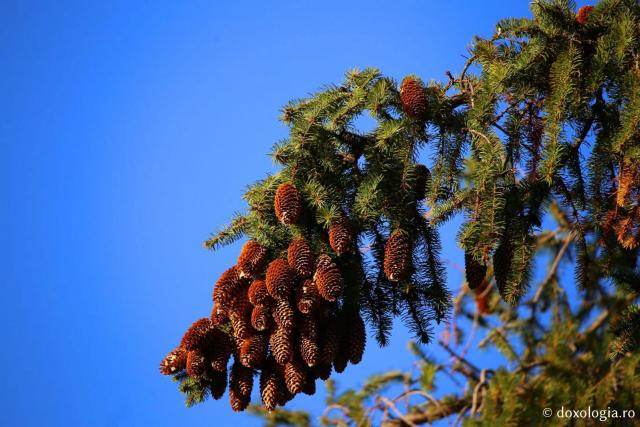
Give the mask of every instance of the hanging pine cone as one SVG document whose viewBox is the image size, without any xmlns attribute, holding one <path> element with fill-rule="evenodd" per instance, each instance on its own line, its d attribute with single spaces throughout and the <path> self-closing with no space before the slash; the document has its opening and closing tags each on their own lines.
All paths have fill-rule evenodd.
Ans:
<svg viewBox="0 0 640 427">
<path fill-rule="evenodd" d="M 332 362 L 327 363 L 323 362 L 318 364 L 314 366 L 312 370 L 313 373 L 312 378 L 319 378 L 324 381 L 330 377 L 332 370 Z"/>
<path fill-rule="evenodd" d="M 278 364 L 283 365 L 290 361 L 294 354 L 294 349 L 293 332 L 276 326 L 270 337 L 270 347 L 275 360 Z"/>
<path fill-rule="evenodd" d="M 503 299 L 506 297 L 505 292 L 510 269 L 511 269 L 511 261 L 513 257 L 513 246 L 508 238 L 503 240 L 494 253 L 493 258 L 494 276 L 499 292 Z"/>
<path fill-rule="evenodd" d="M 487 267 L 476 261 L 475 259 L 469 251 L 465 251 L 465 273 L 467 282 L 470 289 L 475 289 L 483 283 L 487 271 Z"/>
<path fill-rule="evenodd" d="M 277 218 L 282 223 L 286 225 L 294 224 L 298 222 L 302 210 L 300 196 L 298 190 L 293 185 L 286 183 L 279 185 L 276 191 L 274 203 L 274 207 Z"/>
<path fill-rule="evenodd" d="M 229 384 L 229 396 L 232 409 L 236 412 L 244 411 L 250 402 L 252 387 L 253 389 L 253 371 L 250 369 L 243 366 L 239 363 L 235 362 L 232 367 Z"/>
<path fill-rule="evenodd" d="M 240 277 L 253 277 L 260 274 L 266 260 L 267 250 L 255 240 L 249 240 L 244 244 L 237 261 L 237 267 Z"/>
<path fill-rule="evenodd" d="M 297 358 L 294 358 L 286 364 L 285 363 L 284 370 L 284 376 L 285 384 L 289 392 L 295 395 L 301 392 L 306 381 L 306 371 L 302 361 Z"/>
<path fill-rule="evenodd" d="M 341 337 L 341 325 L 338 319 L 333 315 L 328 317 L 325 321 L 320 324 L 320 364 L 331 364 L 337 355 L 339 349 Z"/>
<path fill-rule="evenodd" d="M 185 369 L 187 360 L 187 351 L 182 347 L 177 347 L 168 354 L 163 360 L 160 365 L 160 372 L 164 375 L 171 375 Z"/>
<path fill-rule="evenodd" d="M 342 294 L 343 286 L 343 279 L 339 269 L 336 264 L 332 262 L 328 263 L 326 258 L 321 258 L 322 263 L 321 266 L 317 267 L 314 278 L 319 293 L 322 298 L 330 302 L 334 301 Z"/>
<path fill-rule="evenodd" d="M 226 323 L 229 321 L 227 312 L 226 310 L 221 308 L 216 305 L 213 305 L 211 313 L 211 317 L 210 317 L 212 325 L 216 326 L 217 325 L 221 325 Z"/>
<path fill-rule="evenodd" d="M 261 279 L 257 279 L 253 281 L 248 290 L 248 298 L 251 304 L 255 305 L 269 305 L 272 299 L 268 292 L 265 281 Z"/>
<path fill-rule="evenodd" d="M 422 200 L 426 198 L 427 184 L 430 179 L 430 171 L 425 165 L 421 164 L 415 164 L 415 179 L 413 189 L 417 200 Z"/>
<path fill-rule="evenodd" d="M 209 361 L 211 366 L 214 371 L 222 372 L 226 372 L 226 368 L 233 349 L 233 343 L 230 336 L 217 328 L 213 328 L 206 340 L 206 344 L 204 344 L 203 351 L 205 358 Z"/>
<path fill-rule="evenodd" d="M 227 386 L 227 371 L 226 369 L 222 372 L 211 372 L 211 378 L 210 391 L 211 395 L 214 400 L 219 400 L 224 394 L 226 390 Z"/>
<path fill-rule="evenodd" d="M 261 366 L 265 359 L 267 354 L 268 339 L 265 334 L 255 334 L 244 340 L 240 348 L 240 361 L 242 365 L 248 368 L 257 368 Z"/>
<path fill-rule="evenodd" d="M 315 379 L 312 374 L 307 373 L 306 379 L 302 389 L 302 393 L 309 395 L 314 395 L 316 392 L 316 386 Z"/>
<path fill-rule="evenodd" d="M 356 311 L 349 315 L 346 323 L 348 326 L 348 333 L 343 336 L 347 338 L 345 348 L 348 354 L 349 360 L 354 365 L 359 363 L 362 359 L 366 343 L 366 331 L 365 324 L 359 313 Z"/>
<path fill-rule="evenodd" d="M 334 370 L 338 373 L 344 372 L 349 361 L 349 354 L 347 349 L 345 346 L 341 345 L 334 359 L 333 364 Z"/>
<path fill-rule="evenodd" d="M 295 312 L 293 308 L 288 301 L 282 300 L 277 302 L 274 308 L 272 313 L 275 324 L 280 328 L 288 330 L 293 330 L 295 323 Z"/>
<path fill-rule="evenodd" d="M 216 284 L 213 291 L 213 300 L 216 306 L 225 311 L 236 289 L 241 285 L 241 278 L 235 265 L 227 270 L 221 275 Z"/>
<path fill-rule="evenodd" d="M 228 312 L 229 317 L 233 331 L 234 336 L 239 339 L 245 339 L 252 335 L 251 319 L 252 307 L 247 297 L 247 292 L 238 292 L 231 302 Z"/>
<path fill-rule="evenodd" d="M 266 273 L 266 286 L 269 294 L 276 299 L 287 299 L 293 286 L 294 278 L 294 273 L 285 260 L 281 259 L 276 259 L 270 263 Z"/>
<path fill-rule="evenodd" d="M 428 107 L 428 102 L 425 90 L 420 79 L 414 76 L 407 76 L 402 81 L 400 89 L 400 98 L 403 110 L 410 117 L 417 119 L 423 119 L 427 113 Z"/>
<path fill-rule="evenodd" d="M 406 279 L 410 274 L 412 266 L 412 253 L 411 242 L 406 234 L 398 230 L 392 233 L 388 239 L 385 247 L 384 262 L 384 271 L 386 276 L 390 281 L 397 282 Z"/>
<path fill-rule="evenodd" d="M 255 330 L 262 332 L 270 328 L 272 323 L 271 311 L 268 306 L 260 305 L 256 305 L 252 311 L 251 320 L 251 324 Z"/>
<path fill-rule="evenodd" d="M 272 360 L 268 360 L 263 369 L 260 378 L 260 393 L 265 409 L 270 412 L 275 409 L 280 399 L 281 387 L 282 387 L 279 383 L 278 375 L 275 364 Z"/>
<path fill-rule="evenodd" d="M 291 242 L 288 248 L 288 265 L 297 273 L 299 277 L 304 278 L 310 277 L 314 269 L 314 255 L 311 247 L 305 238 L 300 238 Z"/>
<path fill-rule="evenodd" d="M 298 323 L 299 331 L 299 347 L 302 360 L 310 367 L 315 366 L 318 362 L 320 353 L 318 335 L 318 326 L 315 318 L 311 315 L 302 315 Z"/>
<path fill-rule="evenodd" d="M 579 24 L 584 26 L 587 22 L 588 18 L 590 14 L 594 8 L 593 6 L 587 5 L 588 6 L 584 6 L 579 9 L 576 15 L 576 20 Z"/>
<path fill-rule="evenodd" d="M 318 305 L 319 299 L 320 298 L 316 284 L 313 280 L 307 279 L 301 285 L 297 287 L 295 296 L 295 300 L 298 311 L 304 314 L 309 314 L 313 312 Z"/>
<path fill-rule="evenodd" d="M 206 366 L 206 360 L 202 352 L 198 349 L 188 351 L 187 355 L 186 366 L 187 374 L 192 377 L 196 377 L 200 376 L 204 373 Z"/>
<path fill-rule="evenodd" d="M 329 227 L 329 242 L 332 249 L 337 255 L 341 255 L 352 250 L 354 241 L 354 237 L 352 228 L 349 222 L 345 217 L 341 217 L 341 218 L 331 223 Z"/>
<path fill-rule="evenodd" d="M 209 318 L 201 318 L 194 322 L 185 333 L 182 338 L 180 346 L 188 351 L 198 349 L 202 346 L 212 328 L 211 322 Z"/>
</svg>

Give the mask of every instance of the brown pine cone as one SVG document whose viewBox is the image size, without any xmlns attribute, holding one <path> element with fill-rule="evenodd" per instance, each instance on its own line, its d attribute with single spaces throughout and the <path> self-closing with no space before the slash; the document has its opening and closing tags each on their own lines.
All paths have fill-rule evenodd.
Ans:
<svg viewBox="0 0 640 427">
<path fill-rule="evenodd" d="M 160 372 L 164 375 L 171 375 L 185 369 L 187 360 L 187 351 L 182 347 L 177 347 L 168 354 L 163 360 L 160 365 Z"/>
<path fill-rule="evenodd" d="M 327 265 L 326 263 L 326 259 L 322 259 L 323 263 L 322 266 L 318 267 L 315 273 L 314 278 L 319 293 L 322 298 L 330 302 L 334 301 L 342 294 L 343 286 L 343 279 L 339 269 L 336 264 L 332 262 Z"/>
<path fill-rule="evenodd" d="M 211 375 L 212 382 L 211 380 L 210 391 L 211 395 L 214 400 L 219 400 L 224 394 L 226 390 L 227 386 L 227 369 L 221 372 L 212 372 Z"/>
<path fill-rule="evenodd" d="M 265 334 L 254 334 L 243 341 L 240 350 L 240 361 L 242 365 L 248 368 L 257 368 L 261 366 L 265 359 L 267 354 L 268 338 Z"/>
<path fill-rule="evenodd" d="M 410 117 L 418 119 L 424 119 L 428 110 L 428 101 L 425 89 L 420 79 L 414 76 L 406 76 L 401 83 L 400 92 L 400 98 L 403 110 Z"/>
<path fill-rule="evenodd" d="M 576 15 L 576 21 L 581 25 L 585 25 L 587 22 L 588 18 L 594 7 L 590 5 L 586 5 L 588 6 L 584 6 L 579 9 Z"/>
<path fill-rule="evenodd" d="M 494 276 L 500 295 L 505 299 L 505 292 L 510 269 L 511 269 L 511 261 L 513 257 L 513 247 L 509 239 L 507 239 L 500 244 L 494 253 L 493 258 Z"/>
<path fill-rule="evenodd" d="M 364 321 L 358 312 L 355 312 L 348 316 L 348 332 L 344 335 L 347 339 L 345 347 L 349 357 L 349 361 L 354 365 L 359 363 L 362 359 L 366 343 L 366 330 Z"/>
<path fill-rule="evenodd" d="M 349 361 L 349 357 L 348 350 L 342 346 L 341 346 L 338 351 L 333 363 L 334 370 L 338 373 L 344 372 Z"/>
<path fill-rule="evenodd" d="M 309 372 L 307 372 L 306 378 L 305 382 L 301 391 L 305 394 L 310 395 L 314 395 L 316 391 L 316 384 L 314 375 L 313 375 Z"/>
<path fill-rule="evenodd" d="M 276 299 L 288 299 L 290 292 L 293 287 L 294 279 L 294 273 L 285 260 L 281 259 L 276 259 L 270 263 L 266 273 L 266 286 L 269 294 Z"/>
<path fill-rule="evenodd" d="M 412 266 L 412 245 L 407 235 L 396 229 L 390 236 L 385 246 L 384 265 L 384 271 L 386 276 L 390 281 L 397 282 L 406 279 L 410 275 Z"/>
<path fill-rule="evenodd" d="M 237 261 L 237 267 L 240 277 L 253 277 L 259 274 L 264 266 L 267 254 L 267 250 L 255 240 L 249 240 L 244 244 Z"/>
<path fill-rule="evenodd" d="M 478 262 L 469 251 L 465 251 L 465 273 L 467 282 L 470 289 L 475 289 L 483 283 L 487 271 L 487 267 Z"/>
<path fill-rule="evenodd" d="M 275 363 L 271 358 L 265 364 L 260 377 L 260 393 L 265 409 L 270 412 L 276 408 L 281 397 L 282 387 L 279 380 L 277 370 Z"/>
<path fill-rule="evenodd" d="M 201 318 L 194 322 L 185 333 L 182 338 L 180 346 L 188 351 L 200 348 L 205 341 L 212 328 L 211 322 L 209 318 Z"/>
<path fill-rule="evenodd" d="M 213 291 L 213 300 L 215 305 L 222 310 L 226 310 L 230 301 L 238 287 L 242 284 L 242 280 L 236 267 L 237 266 L 232 266 L 221 275 L 216 284 Z"/>
<path fill-rule="evenodd" d="M 270 337 L 270 347 L 275 360 L 278 364 L 283 365 L 290 361 L 294 354 L 294 349 L 295 349 L 293 337 L 293 332 L 276 326 Z"/>
<path fill-rule="evenodd" d="M 243 366 L 239 363 L 235 362 L 232 367 L 230 378 L 229 391 L 230 402 L 233 410 L 237 412 L 244 411 L 250 402 L 252 387 L 253 389 L 253 371 L 250 369 Z"/>
<path fill-rule="evenodd" d="M 299 347 L 302 360 L 310 367 L 314 366 L 318 363 L 320 354 L 318 334 L 318 325 L 315 319 L 312 315 L 301 315 L 298 323 L 299 331 Z"/>
<path fill-rule="evenodd" d="M 301 285 L 297 287 L 295 295 L 295 300 L 298 311 L 304 314 L 309 314 L 313 312 L 318 305 L 320 296 L 316 285 L 314 281 L 307 278 Z"/>
<path fill-rule="evenodd" d="M 286 225 L 294 224 L 298 222 L 302 211 L 300 196 L 298 190 L 293 185 L 286 183 L 279 185 L 276 191 L 274 203 L 274 209 L 277 217 L 280 222 Z"/>
<path fill-rule="evenodd" d="M 272 299 L 268 292 L 265 281 L 261 279 L 255 279 L 251 284 L 248 290 L 248 298 L 251 304 L 256 305 L 267 305 L 271 303 Z"/>
<path fill-rule="evenodd" d="M 217 325 L 221 325 L 227 323 L 229 320 L 228 315 L 226 310 L 221 308 L 216 305 L 215 304 L 212 308 L 211 315 L 210 317 L 212 325 L 216 326 Z"/>
<path fill-rule="evenodd" d="M 203 348 L 203 352 L 207 360 L 210 361 L 211 366 L 214 371 L 225 372 L 231 353 L 232 353 L 234 344 L 230 336 L 226 333 L 214 327 L 207 338 L 206 343 Z"/>
<path fill-rule="evenodd" d="M 330 377 L 332 370 L 332 362 L 324 363 L 324 362 L 314 366 L 312 370 L 313 376 L 313 378 L 319 378 L 324 381 L 325 380 L 326 380 Z"/>
<path fill-rule="evenodd" d="M 341 336 L 341 325 L 338 319 L 333 315 L 326 319 L 324 322 L 320 323 L 320 364 L 331 364 L 337 355 L 340 346 Z"/>
<path fill-rule="evenodd" d="M 341 217 L 341 218 L 331 223 L 329 227 L 329 242 L 332 249 L 337 255 L 341 255 L 352 250 L 354 241 L 354 234 L 351 226 L 349 222 L 345 217 Z"/>
<path fill-rule="evenodd" d="M 306 381 L 306 372 L 305 367 L 301 360 L 297 358 L 294 358 L 290 361 L 284 365 L 284 376 L 285 384 L 289 392 L 295 395 L 301 392 Z"/>
<path fill-rule="evenodd" d="M 200 376 L 204 373 L 206 366 L 206 360 L 201 350 L 195 349 L 188 351 L 187 356 L 186 366 L 187 374 L 192 377 L 196 377 Z"/>
<path fill-rule="evenodd" d="M 231 323 L 234 336 L 239 339 L 245 339 L 252 335 L 251 317 L 252 309 L 251 305 L 246 297 L 246 293 L 244 293 L 244 298 L 238 297 L 234 299 L 228 313 Z"/>
<path fill-rule="evenodd" d="M 281 300 L 276 303 L 273 309 L 272 313 L 275 324 L 279 327 L 288 330 L 293 330 L 295 325 L 295 312 L 293 308 L 289 302 L 285 300 Z"/>
<path fill-rule="evenodd" d="M 314 268 L 314 255 L 311 247 L 307 240 L 302 237 L 291 242 L 288 248 L 287 258 L 289 266 L 297 273 L 299 277 L 304 278 L 310 277 L 312 275 Z"/>
<path fill-rule="evenodd" d="M 256 305 L 252 311 L 251 320 L 251 324 L 255 330 L 262 332 L 270 328 L 272 324 L 272 318 L 271 311 L 269 307 L 264 305 Z"/>
</svg>

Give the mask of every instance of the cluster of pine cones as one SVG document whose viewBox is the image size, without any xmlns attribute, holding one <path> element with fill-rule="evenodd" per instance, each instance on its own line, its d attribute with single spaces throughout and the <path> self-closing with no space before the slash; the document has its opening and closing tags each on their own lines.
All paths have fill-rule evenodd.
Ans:
<svg viewBox="0 0 640 427">
<path fill-rule="evenodd" d="M 366 340 L 365 324 L 357 307 L 351 308 L 337 303 L 346 285 L 339 267 L 328 254 L 316 254 L 307 240 L 302 236 L 290 242 L 286 259 L 278 258 L 268 261 L 268 251 L 254 239 L 245 243 L 235 265 L 224 272 L 217 282 L 213 291 L 214 304 L 210 318 L 202 318 L 193 323 L 184 335 L 179 346 L 161 362 L 160 371 L 167 376 L 185 371 L 191 377 L 206 376 L 214 382 L 209 393 L 217 400 L 224 394 L 227 384 L 227 365 L 232 355 L 233 361 L 228 381 L 231 407 L 235 411 L 243 411 L 250 402 L 254 374 L 259 373 L 260 392 L 265 409 L 270 411 L 292 399 L 297 393 L 315 394 L 315 380 L 329 378 L 332 371 L 343 372 L 348 363 L 358 364 L 362 357 Z M 411 243 L 406 235 L 398 231 L 391 234 L 387 242 L 384 267 L 387 277 L 393 281 L 405 279 L 411 271 Z M 302 214 L 300 195 L 293 184 L 281 184 L 276 192 L 274 207 L 277 218 L 283 224 L 297 224 Z M 330 224 L 328 235 L 329 244 L 336 257 L 356 249 L 356 238 L 347 219 L 343 218 Z"/>
</svg>

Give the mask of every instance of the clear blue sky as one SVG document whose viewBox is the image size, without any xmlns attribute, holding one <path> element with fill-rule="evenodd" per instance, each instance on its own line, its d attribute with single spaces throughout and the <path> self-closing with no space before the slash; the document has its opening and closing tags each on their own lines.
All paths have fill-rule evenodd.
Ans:
<svg viewBox="0 0 640 427">
<path fill-rule="evenodd" d="M 340 82 L 347 68 L 375 66 L 396 79 L 413 72 L 426 79 L 445 79 L 444 70 L 460 70 L 465 50 L 474 34 L 489 36 L 498 17 L 528 15 L 528 1 L 325 1 L 321 2 L 107 1 L 39 1 L 7 0 L 0 2 L 0 176 L 2 248 L 1 265 L 2 374 L 0 381 L 0 426 L 258 426 L 256 418 L 232 414 L 226 398 L 187 410 L 171 379 L 158 374 L 158 364 L 193 320 L 209 314 L 212 285 L 219 274 L 235 261 L 238 245 L 213 254 L 201 248 L 203 239 L 244 205 L 240 197 L 245 186 L 274 168 L 266 154 L 273 143 L 287 134 L 277 119 L 280 108 L 291 98 L 304 96 L 327 83 Z M 371 340 L 362 363 L 336 378 L 343 385 L 357 384 L 374 371 L 407 366 L 412 358 L 404 351 L 409 335 L 400 326 L 389 347 L 379 351 Z M 449 232 L 445 238 L 445 257 L 459 263 L 462 257 Z M 294 399 L 293 407 L 320 408 L 320 397 Z M 452 270 L 450 284 L 457 289 L 460 275 Z"/>
</svg>

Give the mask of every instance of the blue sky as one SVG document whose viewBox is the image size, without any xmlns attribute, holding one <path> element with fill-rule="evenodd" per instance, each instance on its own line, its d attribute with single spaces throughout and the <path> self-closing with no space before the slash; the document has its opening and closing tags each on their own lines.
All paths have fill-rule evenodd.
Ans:
<svg viewBox="0 0 640 427">
<path fill-rule="evenodd" d="M 472 35 L 490 36 L 497 18 L 529 15 L 527 1 L 355 1 L 351 2 L 77 1 L 54 2 L 6 0 L 0 3 L 0 92 L 2 99 L 0 126 L 0 178 L 2 246 L 1 350 L 0 425 L 19 426 L 197 426 L 260 425 L 253 417 L 232 414 L 226 398 L 187 410 L 171 379 L 158 374 L 158 364 L 193 320 L 209 314 L 211 289 L 217 276 L 235 261 L 238 245 L 211 254 L 200 246 L 209 233 L 245 207 L 240 197 L 246 185 L 275 169 L 267 155 L 272 143 L 286 136 L 286 128 L 277 121 L 280 107 L 292 98 L 302 97 L 328 83 L 340 82 L 346 69 L 374 66 L 396 79 L 413 72 L 425 79 L 445 79 L 444 70 L 460 70 Z M 379 351 L 371 340 L 362 363 L 336 378 L 341 385 L 356 385 L 374 371 L 408 366 L 412 358 L 405 350 L 409 335 L 399 326 L 389 347 Z M 462 257 L 449 227 L 444 239 L 444 257 L 460 264 Z M 300 397 L 291 406 L 318 409 L 322 404 L 320 397 Z M 452 289 L 459 287 L 460 274 L 450 271 Z"/>
</svg>

